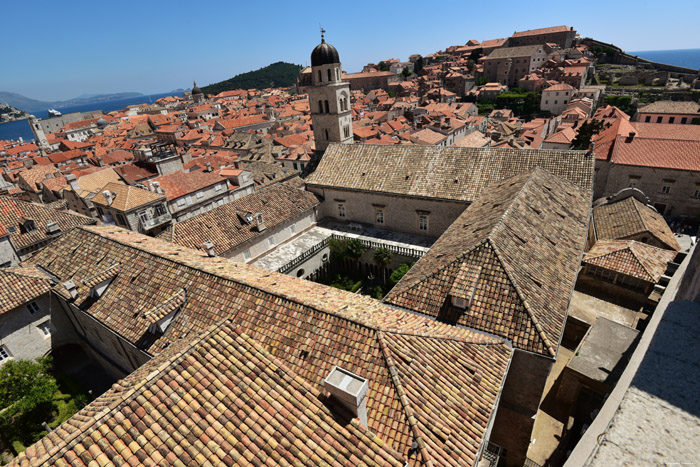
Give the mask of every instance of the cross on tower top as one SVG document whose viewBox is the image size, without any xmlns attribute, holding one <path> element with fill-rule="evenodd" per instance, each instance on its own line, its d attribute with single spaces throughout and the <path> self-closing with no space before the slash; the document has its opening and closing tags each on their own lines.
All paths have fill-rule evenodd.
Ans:
<svg viewBox="0 0 700 467">
<path fill-rule="evenodd" d="M 322 43 L 325 43 L 325 40 L 324 35 L 326 31 L 321 26 L 320 32 L 321 30 L 321 35 Z"/>
</svg>

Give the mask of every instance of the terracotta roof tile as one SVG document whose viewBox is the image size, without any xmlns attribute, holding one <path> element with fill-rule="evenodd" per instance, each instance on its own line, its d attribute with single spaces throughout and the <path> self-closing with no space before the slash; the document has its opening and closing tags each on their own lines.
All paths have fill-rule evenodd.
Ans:
<svg viewBox="0 0 700 467">
<path fill-rule="evenodd" d="M 336 364 L 369 380 L 367 407 L 369 430 L 376 434 L 379 443 L 385 442 L 407 459 L 414 441 L 421 446 L 418 457 L 409 458 L 412 465 L 420 461 L 448 465 L 474 462 L 507 367 L 510 351 L 500 340 L 391 307 L 373 299 L 216 257 L 114 227 L 100 226 L 75 230 L 60 243 L 32 258 L 33 264 L 40 265 L 62 280 L 72 278 L 78 284 L 104 269 L 103 264 L 120 263 L 120 270 L 103 296 L 86 309 L 87 313 L 153 355 L 167 353 L 182 338 L 192 339 L 212 324 L 228 318 L 275 357 L 280 359 L 318 395 L 325 377 Z M 179 297 L 181 308 L 163 335 L 155 338 L 147 336 L 151 322 L 146 315 L 157 307 L 172 309 L 173 297 Z M 90 292 L 86 286 L 78 285 L 78 302 Z M 423 387 L 438 388 L 426 392 Z"/>
<path fill-rule="evenodd" d="M 148 190 L 129 185 L 125 185 L 121 183 L 110 182 L 101 189 L 97 195 L 92 199 L 93 203 L 102 206 L 109 206 L 124 213 L 148 204 L 159 201 L 165 201 L 166 197 L 162 194 L 154 193 Z M 112 204 L 109 205 L 102 191 L 110 191 L 113 193 L 112 198 Z"/>
<path fill-rule="evenodd" d="M 593 226 L 597 240 L 623 240 L 646 233 L 654 237 L 668 248 L 676 251 L 680 251 L 680 246 L 665 220 L 660 214 L 631 196 L 620 201 L 600 206 L 593 209 Z"/>
<path fill-rule="evenodd" d="M 471 202 L 480 196 L 489 185 L 515 175 L 541 167 L 556 175 L 587 189 L 592 189 L 594 159 L 583 151 L 521 150 L 506 148 L 471 148 L 412 145 L 389 146 L 383 145 L 355 145 L 331 144 L 326 151 L 317 169 L 306 181 L 309 186 L 329 186 L 337 188 Z"/>
<path fill-rule="evenodd" d="M 25 268 L 0 268 L 0 315 L 17 307 L 23 305 L 44 294 L 50 291 L 52 284 L 48 276 L 35 267 L 27 267 Z"/>
<path fill-rule="evenodd" d="M 173 225 L 159 236 L 180 245 L 194 249 L 201 249 L 203 243 L 209 241 L 213 242 L 216 254 L 221 255 L 229 251 L 259 235 L 255 221 L 249 224 L 243 219 L 244 213 L 261 213 L 267 229 L 272 229 L 281 224 L 312 210 L 319 202 L 315 195 L 307 191 L 301 190 L 285 183 L 277 183 L 259 191 Z"/>
<path fill-rule="evenodd" d="M 489 332 L 512 340 L 514 347 L 555 357 L 585 242 L 591 197 L 591 193 L 539 169 L 530 173 L 507 179 L 491 187 L 488 192 L 468 207 L 385 298 L 386 302 L 436 317 L 442 321 L 450 322 Z M 466 299 L 466 309 L 457 308 L 450 303 L 452 296 Z"/>
<path fill-rule="evenodd" d="M 597 242 L 593 248 L 586 254 L 583 260 L 583 264 L 590 264 L 637 278 L 650 283 L 657 283 L 665 272 L 669 262 L 673 261 L 676 255 L 675 251 L 663 249 L 632 240 L 625 241 L 605 241 Z"/>
</svg>

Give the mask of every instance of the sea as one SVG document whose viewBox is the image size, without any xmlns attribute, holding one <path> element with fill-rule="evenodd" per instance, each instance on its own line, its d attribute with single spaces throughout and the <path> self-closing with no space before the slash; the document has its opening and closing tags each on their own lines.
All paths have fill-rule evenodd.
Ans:
<svg viewBox="0 0 700 467">
<path fill-rule="evenodd" d="M 663 50 L 645 51 L 627 52 L 631 55 L 635 55 L 642 58 L 659 63 L 678 66 L 696 70 L 700 69 L 700 49 L 681 49 L 677 50 Z"/>
<path fill-rule="evenodd" d="M 158 94 L 145 95 L 127 98 L 66 107 L 58 108 L 54 108 L 63 114 L 75 112 L 83 112 L 101 110 L 105 112 L 109 112 L 122 109 L 128 106 L 154 102 L 158 99 L 173 95 L 173 93 L 162 93 Z M 0 140 L 17 140 L 21 137 L 25 142 L 35 140 L 27 119 L 0 124 Z M 48 117 L 48 109 L 31 112 L 32 114 L 41 119 Z"/>
</svg>

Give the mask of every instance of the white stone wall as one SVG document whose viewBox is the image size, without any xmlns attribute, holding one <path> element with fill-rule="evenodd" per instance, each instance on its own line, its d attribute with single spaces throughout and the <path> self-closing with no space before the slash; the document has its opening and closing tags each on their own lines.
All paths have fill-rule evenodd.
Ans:
<svg viewBox="0 0 700 467">
<path fill-rule="evenodd" d="M 469 203 L 415 198 L 383 194 L 370 193 L 309 186 L 309 190 L 322 196 L 324 200 L 319 207 L 319 218 L 328 217 L 343 221 L 364 223 L 391 230 L 434 237 L 439 237 L 467 207 Z M 419 215 L 418 211 L 429 211 L 428 227 L 427 231 L 419 230 Z M 377 209 L 383 209 L 384 223 L 380 224 L 376 222 Z M 339 217 L 338 203 L 344 205 L 345 217 Z"/>
<path fill-rule="evenodd" d="M 18 255 L 11 242 L 9 236 L 0 237 L 0 265 L 4 265 L 9 262 L 11 266 L 17 266 L 19 259 Z"/>
<path fill-rule="evenodd" d="M 0 315 L 0 345 L 4 345 L 13 359 L 26 359 L 31 360 L 45 355 L 51 350 L 51 336 L 46 336 L 39 330 L 39 326 L 50 321 L 51 317 L 50 313 L 49 298 L 48 292 L 32 301 L 39 308 L 38 312 L 32 314 L 26 304 Z"/>
<path fill-rule="evenodd" d="M 212 209 L 217 206 L 225 204 L 233 200 L 234 196 L 229 192 L 225 181 L 222 181 L 215 185 L 212 185 L 196 192 L 185 196 L 168 201 L 168 209 L 176 221 L 182 221 Z M 217 192 L 216 188 L 217 184 L 220 188 Z"/>
<path fill-rule="evenodd" d="M 315 208 L 303 214 L 284 223 L 264 231 L 259 235 L 248 241 L 221 255 L 238 262 L 244 262 L 248 263 L 265 253 L 275 248 L 282 243 L 296 236 L 316 222 L 317 218 Z M 273 238 L 274 245 L 270 245 L 270 238 Z"/>
<path fill-rule="evenodd" d="M 560 115 L 566 108 L 566 107 L 572 98 L 572 91 L 551 91 L 543 90 L 541 99 L 540 108 L 543 111 L 548 111 L 554 115 Z"/>
<path fill-rule="evenodd" d="M 700 189 L 700 172 L 694 172 L 668 169 L 611 164 L 605 160 L 596 163 L 596 177 L 594 181 L 594 192 L 596 197 L 608 196 L 630 186 L 631 177 L 635 177 L 636 188 L 640 189 L 650 200 L 653 205 L 665 205 L 664 216 L 676 217 L 683 215 L 695 218 L 700 217 L 700 198 L 693 197 L 696 190 Z M 665 184 L 670 184 L 670 189 L 668 193 L 663 193 L 662 189 Z"/>
</svg>

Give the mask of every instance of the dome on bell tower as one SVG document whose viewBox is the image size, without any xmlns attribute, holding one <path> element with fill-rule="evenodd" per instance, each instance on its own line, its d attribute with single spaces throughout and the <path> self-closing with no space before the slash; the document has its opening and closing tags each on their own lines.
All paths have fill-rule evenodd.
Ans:
<svg viewBox="0 0 700 467">
<path fill-rule="evenodd" d="M 313 49 L 311 56 L 311 66 L 322 66 L 324 65 L 340 63 L 339 55 L 335 47 L 325 42 L 324 34 L 326 32 L 322 30 L 322 42 Z"/>
</svg>

